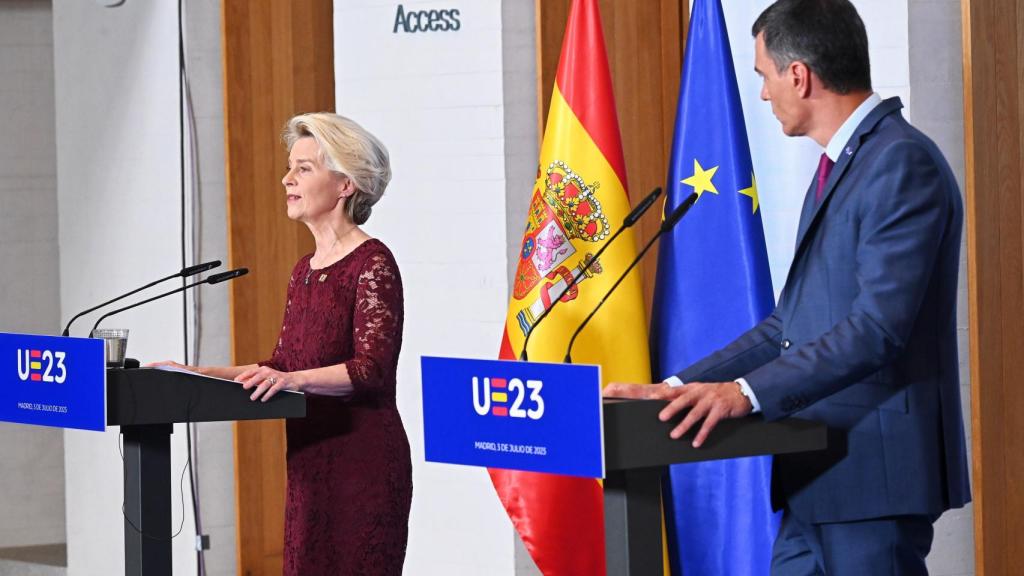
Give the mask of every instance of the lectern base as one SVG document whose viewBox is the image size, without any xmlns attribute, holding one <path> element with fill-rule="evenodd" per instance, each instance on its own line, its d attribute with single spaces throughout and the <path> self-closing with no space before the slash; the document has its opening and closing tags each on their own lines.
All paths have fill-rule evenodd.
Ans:
<svg viewBox="0 0 1024 576">
<path fill-rule="evenodd" d="M 170 436 L 173 431 L 172 424 L 123 426 L 121 432 L 124 442 L 124 500 L 125 576 L 172 576 L 171 533 L 171 475 Z"/>
<path fill-rule="evenodd" d="M 693 430 L 677 441 L 668 434 L 679 421 L 662 422 L 657 416 L 667 403 L 659 400 L 624 400 L 606 399 L 604 403 L 604 423 L 606 476 L 604 487 L 607 574 L 635 576 L 663 576 L 661 481 L 671 464 L 763 455 L 821 450 L 827 446 L 827 429 L 823 424 L 796 419 L 767 422 L 759 415 L 721 421 L 701 448 L 692 448 Z"/>
<path fill-rule="evenodd" d="M 291 392 L 279 394 L 267 402 L 251 402 L 249 392 L 234 382 L 185 373 L 149 368 L 107 369 L 107 426 L 120 426 L 124 442 L 125 574 L 132 576 L 172 576 L 171 514 L 172 486 L 170 440 L 174 423 L 300 418 L 306 415 L 305 395 Z"/>
<path fill-rule="evenodd" d="M 609 472 L 604 482 L 606 573 L 627 576 L 660 576 L 664 575 L 663 562 L 661 524 L 661 480 L 668 467 L 650 467 Z"/>
</svg>

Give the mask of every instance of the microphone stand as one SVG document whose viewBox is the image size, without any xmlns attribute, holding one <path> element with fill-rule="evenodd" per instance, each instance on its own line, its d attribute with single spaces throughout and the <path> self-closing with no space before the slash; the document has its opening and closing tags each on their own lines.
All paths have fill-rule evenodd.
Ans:
<svg viewBox="0 0 1024 576">
<path fill-rule="evenodd" d="M 103 320 L 111 316 L 119 313 L 142 305 L 189 289 L 204 284 L 214 284 L 233 279 L 248 273 L 248 269 L 244 268 L 237 269 L 216 274 L 188 285 L 171 290 L 166 292 L 109 312 L 103 315 L 96 321 L 90 334 L 95 331 Z"/>
<path fill-rule="evenodd" d="M 217 260 L 184 268 L 178 272 L 149 283 L 141 287 L 88 309 L 77 314 L 69 320 L 62 333 L 62 336 L 69 337 L 69 330 L 72 323 L 79 318 L 84 315 L 140 292 L 168 280 L 179 277 L 186 278 L 212 269 L 221 265 L 221 261 Z"/>
<path fill-rule="evenodd" d="M 577 337 L 592 318 L 621 283 L 629 274 L 658 239 L 669 230 L 686 214 L 696 201 L 698 196 L 695 192 L 688 197 L 662 223 L 658 231 L 646 244 L 629 266 L 613 285 L 579 326 L 573 334 L 567 347 L 564 363 L 572 364 L 571 351 Z"/>
<path fill-rule="evenodd" d="M 650 207 L 661 193 L 662 189 L 658 186 L 642 200 L 625 218 L 622 225 L 612 236 L 609 240 L 602 245 L 595 255 L 588 258 L 584 264 L 565 286 L 556 298 L 552 301 L 551 305 L 544 310 L 533 324 L 525 337 L 520 357 L 520 361 L 528 361 L 527 346 L 534 329 L 547 317 L 557 304 L 572 287 L 576 285 L 581 277 L 586 274 L 604 252 L 618 237 L 625 230 L 633 226 Z"/>
</svg>

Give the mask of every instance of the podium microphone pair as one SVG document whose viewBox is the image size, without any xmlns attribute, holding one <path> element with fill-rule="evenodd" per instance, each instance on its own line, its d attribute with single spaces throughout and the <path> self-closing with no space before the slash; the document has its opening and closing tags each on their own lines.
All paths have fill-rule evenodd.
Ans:
<svg viewBox="0 0 1024 576">
<path fill-rule="evenodd" d="M 692 193 L 684 201 L 665 217 L 656 234 L 651 238 L 574 332 L 567 347 L 564 362 L 572 364 L 571 351 L 577 337 L 610 296 L 662 235 L 673 228 L 691 208 L 698 199 L 698 194 Z M 579 280 L 598 258 L 618 237 L 625 230 L 633 226 L 655 201 L 662 191 L 660 187 L 655 189 L 646 197 L 626 216 L 621 227 L 615 233 L 598 251 L 596 255 L 588 259 L 583 268 L 573 276 L 563 289 L 532 325 L 526 336 L 520 357 L 522 361 L 528 361 L 527 346 L 530 338 L 537 327 L 550 313 L 563 297 Z"/>
<path fill-rule="evenodd" d="M 187 278 L 210 270 L 220 266 L 222 261 L 216 260 L 187 267 L 173 274 L 167 276 L 81 312 L 70 319 L 62 332 L 62 336 L 69 336 L 69 331 L 72 323 L 80 317 L 168 280 L 176 278 Z M 247 268 L 236 269 L 212 275 L 206 278 L 158 295 L 109 312 L 100 317 L 93 326 L 93 332 L 102 321 L 108 317 L 159 299 L 179 293 L 203 284 L 215 284 L 233 279 L 249 273 Z"/>
</svg>

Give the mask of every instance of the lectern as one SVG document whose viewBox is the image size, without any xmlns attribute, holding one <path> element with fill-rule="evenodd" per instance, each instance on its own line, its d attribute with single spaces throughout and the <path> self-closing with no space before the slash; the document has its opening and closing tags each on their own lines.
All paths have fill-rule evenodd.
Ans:
<svg viewBox="0 0 1024 576">
<path fill-rule="evenodd" d="M 819 450 L 826 448 L 827 429 L 823 424 L 795 419 L 767 423 L 760 415 L 721 421 L 700 449 L 692 448 L 693 431 L 679 440 L 672 440 L 668 433 L 679 421 L 661 422 L 657 416 L 666 401 L 601 399 L 600 366 L 431 357 L 421 357 L 425 451 L 427 461 L 597 478 L 604 477 L 605 547 L 607 574 L 618 576 L 662 576 L 661 481 L 670 464 L 718 459 Z"/>
<path fill-rule="evenodd" d="M 656 415 L 668 402 L 651 400 L 620 400 L 606 399 L 603 406 L 606 475 L 604 485 L 606 567 L 608 574 L 642 576 L 663 574 L 661 541 L 661 481 L 671 464 L 761 455 L 820 450 L 826 447 L 826 425 L 796 418 L 767 423 L 760 415 L 720 421 L 701 448 L 692 448 L 693 430 L 679 440 L 672 440 L 668 433 L 679 421 L 661 422 Z"/>
<path fill-rule="evenodd" d="M 292 418 L 305 416 L 306 404 L 304 394 L 286 392 L 278 394 L 266 402 L 253 402 L 249 398 L 250 393 L 234 382 L 193 374 L 143 368 L 139 369 L 108 369 L 107 374 L 107 425 L 120 425 L 124 443 L 124 503 L 125 573 L 129 576 L 172 576 L 171 539 L 171 469 L 170 436 L 176 423 Z"/>
</svg>

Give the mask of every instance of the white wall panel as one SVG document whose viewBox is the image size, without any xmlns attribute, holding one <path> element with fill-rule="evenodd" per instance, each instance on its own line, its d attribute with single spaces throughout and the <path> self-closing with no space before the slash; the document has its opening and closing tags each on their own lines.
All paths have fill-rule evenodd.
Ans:
<svg viewBox="0 0 1024 576">
<path fill-rule="evenodd" d="M 0 277 L 0 332 L 55 334 L 59 331 L 59 280 L 54 112 L 52 12 L 47 2 L 16 0 L 0 3 L 0 106 L 5 128 L 0 133 L 0 265 L 5 272 Z M 64 489 L 63 434 L 59 429 L 0 423 L 0 511 L 0 548 L 64 542 Z"/>
<path fill-rule="evenodd" d="M 361 123 L 382 139 L 391 152 L 394 180 L 368 223 L 367 230 L 392 247 L 402 271 L 406 294 L 406 323 L 399 372 L 399 406 L 411 441 L 414 471 L 414 493 L 406 571 L 412 574 L 512 574 L 513 567 L 512 528 L 484 470 L 424 463 L 419 358 L 425 354 L 489 358 L 497 355 L 507 302 L 504 109 L 502 51 L 502 6 L 499 0 L 454 0 L 434 2 L 401 2 L 404 10 L 459 9 L 459 31 L 393 33 L 398 2 L 367 0 L 335 0 L 335 50 L 337 110 Z"/>
<path fill-rule="evenodd" d="M 57 142 L 61 306 L 63 317 L 180 269 L 177 42 L 176 4 L 172 2 L 129 2 L 113 10 L 78 0 L 54 0 L 53 9 Z M 122 462 L 118 452 L 118 428 L 104 433 L 69 431 L 65 434 L 66 513 L 68 541 L 69 576 L 123 573 Z M 181 299 L 167 299 L 108 320 L 104 325 L 131 329 L 127 354 L 144 361 L 182 357 Z M 175 523 L 186 515 L 184 532 L 173 543 L 176 574 L 194 574 L 191 511 L 183 510 L 176 492 L 171 504 Z M 172 438 L 172 484 L 176 491 L 184 461 L 184 430 L 179 426 Z M 95 315 L 81 319 L 72 330 L 74 335 L 86 335 Z"/>
</svg>

